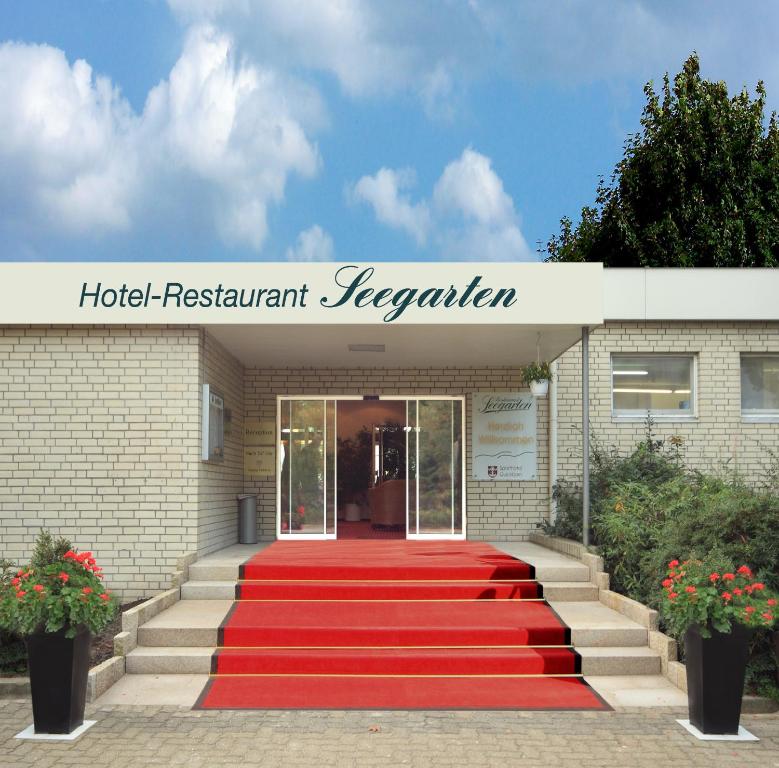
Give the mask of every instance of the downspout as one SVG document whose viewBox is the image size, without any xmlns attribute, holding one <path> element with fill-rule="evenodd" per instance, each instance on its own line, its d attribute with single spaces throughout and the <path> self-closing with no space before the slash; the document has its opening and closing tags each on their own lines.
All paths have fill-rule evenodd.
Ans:
<svg viewBox="0 0 779 768">
<path fill-rule="evenodd" d="M 557 512 L 557 505 L 553 495 L 558 478 L 558 386 L 557 382 L 558 364 L 556 360 L 551 363 L 551 377 L 549 393 L 549 522 L 553 524 L 556 520 Z"/>
<path fill-rule="evenodd" d="M 582 475 L 582 541 L 585 547 L 589 547 L 590 501 L 590 479 L 589 475 L 590 453 L 589 394 L 589 327 L 585 325 L 582 329 L 582 359 L 581 363 L 582 375 Z"/>
</svg>

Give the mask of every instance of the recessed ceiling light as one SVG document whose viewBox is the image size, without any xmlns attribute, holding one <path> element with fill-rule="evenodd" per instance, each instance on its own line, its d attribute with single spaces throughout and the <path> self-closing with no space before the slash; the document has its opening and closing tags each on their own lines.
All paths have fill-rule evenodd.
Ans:
<svg viewBox="0 0 779 768">
<path fill-rule="evenodd" d="M 385 344 L 349 344 L 347 349 L 351 352 L 385 352 Z"/>
<path fill-rule="evenodd" d="M 629 376 L 627 375 L 637 376 L 641 376 L 648 375 L 648 371 L 644 370 L 614 370 L 613 373 L 614 376 L 620 375 Z"/>
</svg>

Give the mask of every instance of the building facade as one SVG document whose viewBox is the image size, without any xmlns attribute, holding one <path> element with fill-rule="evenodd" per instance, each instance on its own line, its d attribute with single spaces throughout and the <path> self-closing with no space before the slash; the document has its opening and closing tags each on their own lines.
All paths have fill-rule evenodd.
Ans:
<svg viewBox="0 0 779 768">
<path fill-rule="evenodd" d="M 320 403 L 325 435 L 329 418 L 359 399 L 399 403 L 399 429 L 406 431 L 404 481 L 403 524 L 372 525 L 381 535 L 406 536 L 409 503 L 425 506 L 420 494 L 452 508 L 451 534 L 492 541 L 522 539 L 553 513 L 550 490 L 557 478 L 581 479 L 582 370 L 589 376 L 591 433 L 598 442 L 628 451 L 644 436 L 647 412 L 651 413 L 658 438 L 681 435 L 689 464 L 711 472 L 731 468 L 757 483 L 779 455 L 779 306 L 776 276 L 762 272 L 690 276 L 702 293 L 693 299 L 675 275 L 629 270 L 606 275 L 590 292 L 604 311 L 596 318 L 581 308 L 582 322 L 566 315 L 559 326 L 544 318 L 499 326 L 428 324 L 393 328 L 381 325 L 268 327 L 193 323 L 3 324 L 0 333 L 0 558 L 25 559 L 40 528 L 71 538 L 76 547 L 96 551 L 111 587 L 128 600 L 166 588 L 177 558 L 186 553 L 207 554 L 237 542 L 236 496 L 257 494 L 259 537 L 269 540 L 310 530 L 312 505 L 303 480 L 292 481 L 293 432 L 311 428 L 283 424 L 282 403 Z M 548 397 L 535 398 L 535 470 L 527 479 L 474 478 L 471 410 L 476 393 L 526 393 L 519 367 L 537 357 L 556 360 L 556 373 Z M 445 412 L 452 439 L 425 451 L 439 463 L 425 470 L 421 452 L 412 462 L 408 424 L 425 406 Z M 332 522 L 323 519 L 323 535 L 370 525 L 364 514 L 373 505 L 352 488 L 349 500 L 363 511 L 346 510 L 347 491 L 334 482 L 328 495 L 326 477 L 323 504 L 332 510 Z M 248 469 L 249 425 L 270 425 L 271 470 Z M 203 386 L 218 399 L 221 436 L 215 455 L 203 455 L 209 407 Z M 315 443 L 327 474 L 341 447 L 333 435 L 330 467 L 324 442 Z M 373 424 L 373 457 L 385 458 L 376 436 L 391 429 Z M 589 361 L 581 359 L 581 327 L 589 329 Z M 351 347 L 369 348 L 365 363 Z"/>
</svg>

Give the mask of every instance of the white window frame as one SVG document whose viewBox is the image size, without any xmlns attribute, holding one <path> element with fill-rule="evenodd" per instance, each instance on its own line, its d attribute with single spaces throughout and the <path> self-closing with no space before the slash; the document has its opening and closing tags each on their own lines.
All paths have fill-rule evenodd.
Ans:
<svg viewBox="0 0 779 768">
<path fill-rule="evenodd" d="M 655 421 L 671 422 L 676 421 L 682 421 L 687 422 L 697 420 L 699 391 L 698 382 L 698 354 L 691 352 L 678 353 L 648 352 L 634 351 L 636 352 L 616 352 L 610 354 L 610 392 L 612 421 L 644 421 L 648 415 Z M 615 407 L 614 377 L 615 363 L 619 363 L 620 359 L 636 357 L 655 358 L 680 358 L 690 361 L 691 369 L 691 394 L 693 407 L 689 411 L 619 410 Z"/>
<path fill-rule="evenodd" d="M 779 409 L 744 409 L 741 387 L 742 375 L 742 366 L 744 358 L 775 358 L 779 363 L 779 352 L 767 352 L 741 352 L 739 356 L 739 398 L 742 421 L 746 423 L 779 423 Z"/>
</svg>

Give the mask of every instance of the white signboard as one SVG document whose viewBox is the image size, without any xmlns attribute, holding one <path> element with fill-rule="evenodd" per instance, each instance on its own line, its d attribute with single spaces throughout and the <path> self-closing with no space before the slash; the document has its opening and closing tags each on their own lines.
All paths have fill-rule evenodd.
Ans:
<svg viewBox="0 0 779 768">
<path fill-rule="evenodd" d="M 473 478 L 479 480 L 509 481 L 537 479 L 537 446 L 536 431 L 537 407 L 535 398 L 523 393 L 474 393 L 472 401 L 471 437 Z"/>
</svg>

